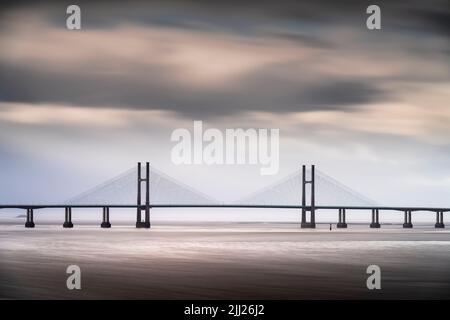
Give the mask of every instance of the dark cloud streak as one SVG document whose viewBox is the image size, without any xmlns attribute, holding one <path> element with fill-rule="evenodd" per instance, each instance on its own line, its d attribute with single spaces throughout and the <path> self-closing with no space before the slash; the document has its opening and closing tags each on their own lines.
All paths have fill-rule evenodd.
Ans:
<svg viewBox="0 0 450 320">
<path fill-rule="evenodd" d="M 235 114 L 245 111 L 292 112 L 349 109 L 355 104 L 363 104 L 383 98 L 384 93 L 374 85 L 370 79 L 333 79 L 293 81 L 287 78 L 281 78 L 271 74 L 271 69 L 242 78 L 237 84 L 213 89 L 190 88 L 171 82 L 171 77 L 154 77 L 145 75 L 123 75 L 51 72 L 42 70 L 31 72 L 27 69 L 0 65 L 2 72 L 0 76 L 0 100 L 11 102 L 46 103 L 92 107 L 107 107 L 136 110 L 147 110 L 158 109 L 174 111 L 188 117 L 210 117 Z M 169 74 L 170 70 L 155 69 L 153 74 Z"/>
</svg>

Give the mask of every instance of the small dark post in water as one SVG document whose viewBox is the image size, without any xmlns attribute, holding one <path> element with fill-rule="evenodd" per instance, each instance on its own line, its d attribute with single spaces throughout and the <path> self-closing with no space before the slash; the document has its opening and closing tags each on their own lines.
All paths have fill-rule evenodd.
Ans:
<svg viewBox="0 0 450 320">
<path fill-rule="evenodd" d="M 111 228 L 111 224 L 109 220 L 109 207 L 103 207 L 103 219 L 101 224 L 101 228 Z"/>
<path fill-rule="evenodd" d="M 302 167 L 302 215 L 301 228 L 316 228 L 315 219 L 315 167 L 313 164 L 311 167 L 311 180 L 307 181 L 306 178 L 306 167 L 304 164 Z M 310 208 L 306 210 L 306 188 L 307 184 L 311 184 L 311 199 Z M 306 211 L 310 211 L 310 222 L 307 222 Z"/>
<path fill-rule="evenodd" d="M 70 207 L 65 207 L 65 221 L 63 225 L 64 228 L 73 228 L 72 217 L 72 208 Z"/>
<path fill-rule="evenodd" d="M 411 222 L 412 218 L 411 210 L 405 210 L 404 213 L 404 221 L 403 228 L 413 228 L 412 221 Z"/>
<path fill-rule="evenodd" d="M 339 221 L 337 225 L 337 228 L 347 228 L 346 217 L 346 209 L 342 208 L 344 209 L 339 209 Z"/>
<path fill-rule="evenodd" d="M 370 228 L 380 228 L 379 219 L 379 210 L 377 209 L 372 209 L 372 221 L 370 225 Z"/>
<path fill-rule="evenodd" d="M 435 228 L 445 228 L 445 226 L 443 220 L 443 211 L 437 211 L 436 214 L 436 221 Z"/>
<path fill-rule="evenodd" d="M 137 200 L 137 215 L 136 228 L 150 228 L 150 196 L 149 179 L 149 175 L 150 169 L 149 162 L 146 162 L 146 178 L 144 179 L 141 178 L 141 164 L 139 161 L 138 166 L 138 174 L 137 181 L 138 179 Z M 141 192 L 141 183 L 145 181 L 146 183 L 146 195 L 145 206 L 142 205 Z M 145 215 L 145 219 L 143 222 L 141 213 L 143 209 Z"/>
<path fill-rule="evenodd" d="M 25 225 L 26 228 L 34 228 L 35 226 L 33 214 L 33 209 L 27 209 L 27 213 L 26 220 L 27 218 Z"/>
</svg>

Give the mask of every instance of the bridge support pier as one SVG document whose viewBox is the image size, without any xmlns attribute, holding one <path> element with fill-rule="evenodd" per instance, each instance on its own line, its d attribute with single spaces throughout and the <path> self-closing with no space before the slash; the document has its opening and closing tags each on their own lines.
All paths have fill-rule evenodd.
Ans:
<svg viewBox="0 0 450 320">
<path fill-rule="evenodd" d="M 65 207 L 65 221 L 63 225 L 63 228 L 73 228 L 72 217 L 72 208 L 70 207 Z"/>
<path fill-rule="evenodd" d="M 27 209 L 26 221 L 25 226 L 27 228 L 34 228 L 35 226 L 34 219 L 33 214 L 34 216 L 33 209 Z"/>
<path fill-rule="evenodd" d="M 306 178 L 306 167 L 304 164 L 302 167 L 302 213 L 301 228 L 316 228 L 315 217 L 315 167 L 313 164 L 311 167 L 311 180 L 307 181 Z M 308 210 L 306 207 L 306 185 L 311 183 L 311 194 L 310 207 Z M 307 211 L 311 212 L 310 213 L 310 222 L 307 221 Z"/>
<path fill-rule="evenodd" d="M 150 209 L 144 206 L 140 208 L 137 210 L 144 211 L 144 221 L 142 221 L 142 215 L 140 211 L 138 214 L 138 218 L 136 222 L 136 228 L 144 228 L 148 229 L 151 228 L 150 219 Z"/>
<path fill-rule="evenodd" d="M 405 210 L 404 213 L 404 221 L 403 228 L 413 228 L 412 219 L 411 214 L 412 216 L 411 210 Z"/>
<path fill-rule="evenodd" d="M 141 178 L 141 164 L 139 161 L 137 172 L 138 170 L 137 183 L 138 181 L 137 196 L 137 213 L 136 228 L 151 228 L 150 219 L 150 188 L 149 184 L 150 180 L 149 179 L 150 169 L 149 162 L 146 162 L 146 179 Z M 145 188 L 146 196 L 145 205 L 141 205 L 141 183 L 145 181 Z M 144 216 L 146 220 L 142 221 L 142 211 L 144 211 Z"/>
<path fill-rule="evenodd" d="M 337 225 L 337 228 L 347 228 L 346 217 L 346 209 L 339 209 L 339 221 Z"/>
<path fill-rule="evenodd" d="M 370 228 L 380 228 L 379 217 L 379 209 L 372 209 L 372 221 L 370 225 Z"/>
<path fill-rule="evenodd" d="M 109 207 L 103 207 L 103 219 L 101 224 L 101 228 L 111 228 L 111 224 L 109 220 Z"/>
<path fill-rule="evenodd" d="M 437 211 L 436 214 L 436 221 L 435 228 L 445 228 L 445 225 L 443 221 L 443 211 Z"/>
<path fill-rule="evenodd" d="M 314 228 L 316 227 L 315 220 L 314 222 L 312 215 L 313 215 L 311 212 L 311 217 L 312 217 L 310 221 L 311 222 L 307 222 L 305 221 L 301 222 L 301 228 Z"/>
</svg>

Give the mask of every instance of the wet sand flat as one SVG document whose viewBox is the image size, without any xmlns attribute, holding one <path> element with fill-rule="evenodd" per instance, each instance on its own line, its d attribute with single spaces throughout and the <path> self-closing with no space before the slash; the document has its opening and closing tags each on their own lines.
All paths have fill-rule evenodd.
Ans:
<svg viewBox="0 0 450 320">
<path fill-rule="evenodd" d="M 286 299 L 422 299 L 435 299 L 450 298 L 450 231 L 425 227 L 405 230 L 397 226 L 383 227 L 377 231 L 363 226 L 351 226 L 345 230 L 328 230 L 326 224 L 315 230 L 302 230 L 292 224 L 204 224 L 198 225 L 178 223 L 156 225 L 150 230 L 138 230 L 130 226 L 115 226 L 107 231 L 96 226 L 77 226 L 73 229 L 64 229 L 59 225 L 39 225 L 34 229 L 26 229 L 21 225 L 0 225 L 0 298 L 37 299 Z M 366 286 L 366 267 L 373 264 L 381 267 L 381 290 L 368 290 Z M 67 290 L 66 285 L 66 267 L 73 264 L 81 268 L 81 290 Z"/>
</svg>

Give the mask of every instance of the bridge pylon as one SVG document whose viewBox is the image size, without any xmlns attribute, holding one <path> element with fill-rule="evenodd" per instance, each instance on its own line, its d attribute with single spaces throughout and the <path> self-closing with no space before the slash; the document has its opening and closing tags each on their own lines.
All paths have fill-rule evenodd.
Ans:
<svg viewBox="0 0 450 320">
<path fill-rule="evenodd" d="M 311 175 L 310 180 L 307 180 L 306 175 L 306 167 L 304 164 L 302 167 L 302 209 L 301 228 L 316 228 L 315 219 L 315 167 L 313 164 L 311 167 Z M 311 205 L 307 206 L 306 201 L 306 189 L 307 185 L 310 185 L 310 204 Z M 307 221 L 307 212 L 310 212 L 310 219 L 311 220 Z"/>
<path fill-rule="evenodd" d="M 146 179 L 142 178 L 141 162 L 138 162 L 137 175 L 137 213 L 136 228 L 151 228 L 150 219 L 150 176 L 149 178 L 150 172 L 150 167 L 149 162 L 146 162 L 146 167 L 145 178 Z M 142 198 L 141 200 L 142 190 L 142 182 L 145 182 L 145 204 L 142 204 Z M 142 212 L 144 212 L 144 221 L 142 221 Z"/>
</svg>

